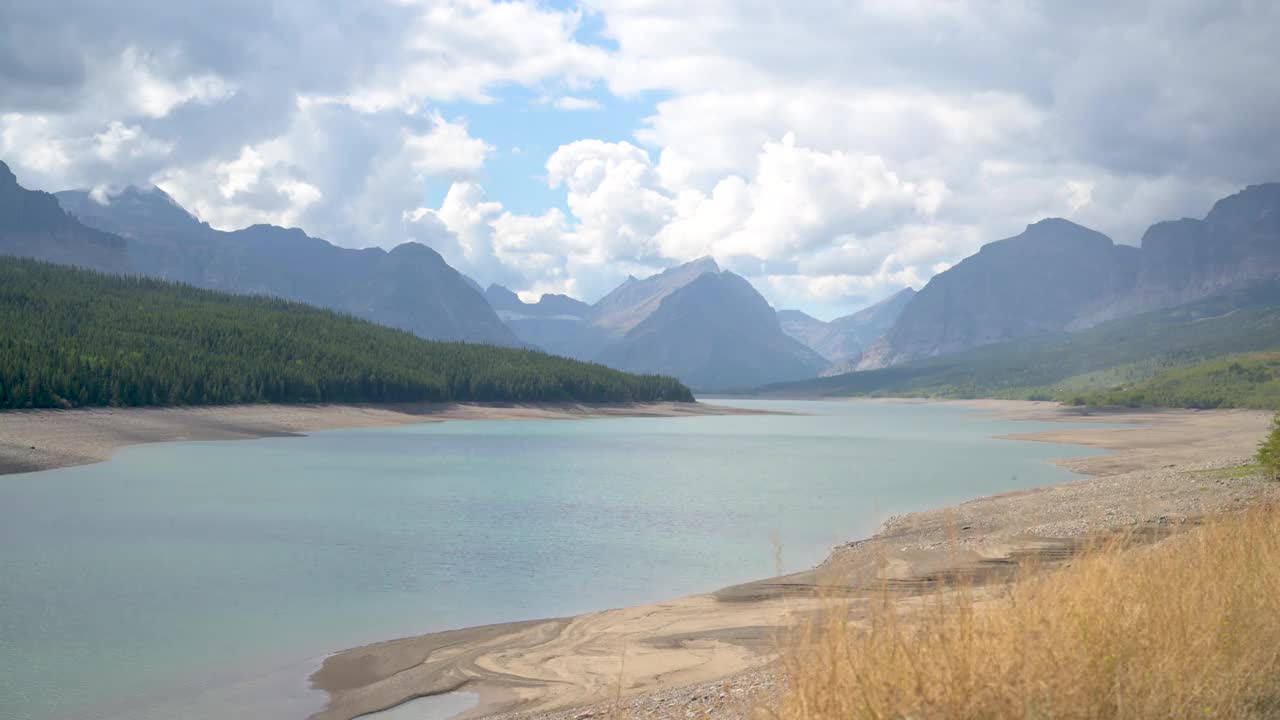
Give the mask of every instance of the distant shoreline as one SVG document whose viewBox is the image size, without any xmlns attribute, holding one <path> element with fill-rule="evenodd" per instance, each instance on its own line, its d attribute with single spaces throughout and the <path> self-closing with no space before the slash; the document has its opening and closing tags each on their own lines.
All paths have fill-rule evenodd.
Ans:
<svg viewBox="0 0 1280 720">
<path fill-rule="evenodd" d="M 920 592 L 941 573 L 997 568 L 1020 553 L 1044 553 L 1046 566 L 1099 534 L 1135 529 L 1174 533 L 1202 516 L 1232 510 L 1265 495 L 1280 496 L 1280 485 L 1254 477 L 1225 484 L 1214 469 L 1245 463 L 1269 425 L 1271 414 L 1259 411 L 1148 411 L 1085 413 L 1050 402 L 853 399 L 857 402 L 944 402 L 1015 420 L 1105 425 L 1002 435 L 1007 439 L 1085 445 L 1111 451 L 1097 456 L 1059 460 L 1057 464 L 1086 476 L 1073 481 L 978 498 L 951 507 L 891 517 L 877 535 L 836 548 L 825 562 L 812 570 L 746 583 L 708 594 L 563 618 L 472 627 L 381 642 L 332 654 L 312 677 L 313 686 L 329 693 L 329 705 L 311 720 L 346 720 L 421 697 L 461 690 L 478 694 L 479 705 L 459 716 L 464 719 L 499 715 L 505 720 L 562 720 L 612 716 L 622 655 L 626 656 L 621 714 L 661 718 L 685 716 L 686 708 L 706 717 L 746 717 L 743 706 L 775 692 L 779 681 L 767 668 L 781 633 L 822 607 L 824 593 L 856 594 L 889 581 L 906 596 Z"/>
<path fill-rule="evenodd" d="M 121 447 L 158 442 L 233 440 L 296 436 L 311 431 L 367 427 L 386 427 L 433 422 L 468 420 L 539 420 L 617 417 L 669 417 L 752 414 L 756 411 L 702 403 L 665 402 L 602 404 L 570 403 L 489 404 L 471 403 L 421 403 L 342 405 L 278 405 L 272 404 L 139 408 L 99 408 L 56 410 L 0 410 L 0 475 L 43 471 L 106 461 Z"/>
</svg>

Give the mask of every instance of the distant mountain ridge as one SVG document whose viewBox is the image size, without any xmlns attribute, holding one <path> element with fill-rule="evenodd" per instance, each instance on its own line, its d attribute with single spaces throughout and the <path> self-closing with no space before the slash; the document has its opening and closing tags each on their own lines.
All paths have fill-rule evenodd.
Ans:
<svg viewBox="0 0 1280 720">
<path fill-rule="evenodd" d="M 707 274 L 721 273 L 713 259 L 702 258 L 643 279 L 632 278 L 591 307 L 566 295 L 545 295 L 535 303 L 523 303 L 516 294 L 498 285 L 482 291 L 429 247 L 409 242 L 390 250 L 341 248 L 297 229 L 260 225 L 223 232 L 200 220 L 159 189 L 128 187 L 116 192 L 63 191 L 55 196 L 23 190 L 10 172 L 0 189 L 4 220 L 10 227 L 0 235 L 0 252 L 115 272 L 133 273 L 239 294 L 272 296 L 337 310 L 427 338 L 513 346 L 534 345 L 552 353 L 580 359 L 629 358 L 628 334 L 660 311 L 665 300 Z M 716 349 L 708 366 L 686 358 L 681 364 L 629 364 L 653 373 L 669 367 L 695 375 L 707 386 L 723 387 L 725 377 L 736 383 L 778 381 L 817 371 L 816 354 L 781 333 L 771 307 L 763 325 L 752 312 L 738 318 L 740 307 L 769 307 L 745 280 L 713 282 L 695 296 L 719 326 L 697 328 L 655 320 L 646 329 L 654 345 L 675 353 L 680 343 L 714 337 L 726 347 L 752 346 L 751 357 Z M 613 344 L 620 348 L 611 355 L 604 354 Z M 35 234 L 19 222 L 40 228 Z M 709 312 L 717 301 L 724 306 Z"/>
<path fill-rule="evenodd" d="M 1061 218 L 1050 218 L 1031 224 L 1019 235 L 983 245 L 980 251 L 933 277 L 919 293 L 908 289 L 858 313 L 826 323 L 799 312 L 784 310 L 775 314 L 783 331 L 828 361 L 822 376 L 881 368 L 1022 339 L 1082 330 L 1103 322 L 1186 303 L 1280 275 L 1280 184 L 1255 185 L 1218 202 L 1205 219 L 1156 223 L 1144 236 L 1141 248 L 1118 244 L 1103 234 Z M 720 273 L 713 259 L 701 258 L 642 280 L 632 277 L 587 311 L 579 305 L 570 321 L 534 329 L 528 319 L 517 335 L 547 348 L 561 347 L 582 357 L 637 367 L 644 362 L 667 362 L 656 354 L 641 352 L 619 332 L 644 325 L 669 295 L 704 275 Z M 702 331 L 717 338 L 716 328 L 709 326 Z M 524 315 L 537 314 L 531 306 L 525 306 Z"/>
<path fill-rule="evenodd" d="M 856 365 L 863 351 L 892 327 L 905 307 L 915 295 L 915 289 L 905 288 L 883 300 L 855 313 L 824 322 L 796 310 L 782 310 L 777 313 L 785 332 L 816 351 L 832 364 L 823 374 L 849 371 L 851 364 Z"/>
<path fill-rule="evenodd" d="M 1280 278 L 1271 278 L 1185 304 L 1101 323 L 1088 329 L 1021 338 L 941 356 L 922 358 L 890 367 L 782 384 L 760 389 L 765 395 L 806 396 L 865 396 L 966 398 L 991 397 L 1040 400 L 1055 399 L 1070 400 L 1080 394 L 1142 385 L 1144 381 L 1163 372 L 1231 354 L 1280 349 Z"/>
<path fill-rule="evenodd" d="M 751 387 L 756 384 L 813 376 L 828 363 L 815 352 L 784 333 L 771 306 L 744 278 L 722 270 L 713 259 L 705 256 L 642 279 L 631 277 L 592 306 L 562 295 L 543 295 L 537 303 L 525 303 L 511 290 L 493 284 L 484 296 L 520 339 L 559 355 L 600 362 L 620 369 L 638 369 L 642 372 L 673 374 L 699 390 Z"/>
<path fill-rule="evenodd" d="M 977 346 L 1063 330 L 1087 307 L 1101 297 L 1110 297 L 1132 286 L 1137 273 L 1138 249 L 1115 244 L 1105 235 L 1062 219 L 1053 218 L 1034 223 L 1019 235 L 984 245 L 978 253 L 935 276 L 905 307 L 889 333 L 864 353 L 859 369 L 889 366 L 914 358 L 946 354 Z"/>
<path fill-rule="evenodd" d="M 875 369 L 1015 339 L 1089 328 L 1099 323 L 1183 304 L 1280 275 L 1280 182 L 1252 186 L 1218 201 L 1203 220 L 1187 219 L 1157 223 L 1145 232 L 1140 248 L 1116 244 L 1104 235 L 1061 219 L 1049 219 L 1031 225 L 1020 235 L 985 245 L 979 252 L 933 278 L 906 307 L 894 328 L 864 353 L 857 369 Z"/>
<path fill-rule="evenodd" d="M 585 318 L 591 314 L 591 306 L 581 301 L 562 294 L 543 294 L 536 303 L 524 303 L 516 293 L 501 285 L 491 284 L 484 292 L 485 298 L 493 308 L 501 314 L 505 312 L 513 315 L 545 317 L 559 316 Z"/>
<path fill-rule="evenodd" d="M 7 166 L 0 162 L 0 252 L 117 273 L 135 273 L 233 293 L 275 296 L 329 308 L 433 339 L 541 348 L 551 353 L 646 372 L 673 372 L 699 389 L 723 389 L 901 365 L 1023 339 L 1082 331 L 1103 323 L 1184 304 L 1280 277 L 1280 183 L 1255 184 L 1217 202 L 1205 217 L 1156 223 L 1144 234 L 1140 248 L 1117 244 L 1101 233 L 1060 218 L 1041 219 L 1013 237 L 990 243 L 932 279 L 918 292 L 909 288 L 857 313 L 827 323 L 790 309 L 775 312 L 749 282 L 705 256 L 642 279 L 631 277 L 591 306 L 567 295 L 546 294 L 531 304 L 499 284 L 483 289 L 423 244 L 407 243 L 390 250 L 343 248 L 295 229 L 263 225 L 222 232 L 201 221 L 160 190 L 129 187 L 111 194 L 69 190 L 55 195 L 23 189 Z"/>
<path fill-rule="evenodd" d="M 448 265 L 436 251 L 418 243 L 406 243 L 391 250 L 343 248 L 298 230 L 260 224 L 229 232 L 214 229 L 185 210 L 161 190 L 129 187 L 101 202 L 85 190 L 57 192 L 57 202 L 83 223 L 126 239 L 128 271 L 232 293 L 270 295 L 338 310 L 431 339 L 518 346 L 522 345 L 469 280 Z M 43 259 L 59 261 L 46 254 Z"/>
<path fill-rule="evenodd" d="M 591 306 L 564 295 L 544 294 L 537 303 L 524 303 L 517 294 L 502 286 L 494 284 L 485 289 L 485 297 L 503 322 L 524 342 L 554 354 L 581 360 L 593 360 L 612 338 L 608 332 L 591 324 Z"/>
</svg>

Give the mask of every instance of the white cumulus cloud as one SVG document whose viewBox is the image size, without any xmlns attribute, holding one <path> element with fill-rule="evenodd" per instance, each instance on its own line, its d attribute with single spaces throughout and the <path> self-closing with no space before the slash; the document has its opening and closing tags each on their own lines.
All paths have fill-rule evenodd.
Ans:
<svg viewBox="0 0 1280 720">
<path fill-rule="evenodd" d="M 12 0 L 0 28 L 0 155 L 29 185 L 49 190 L 157 182 L 188 208 L 220 228 L 260 222 L 291 223 L 342 245 L 389 245 L 413 238 L 429 241 L 481 282 L 501 281 L 520 291 L 569 290 L 591 299 L 617 280 L 709 253 L 751 277 L 775 304 L 842 311 L 928 277 L 989 241 L 1010 235 L 1044 216 L 1063 215 L 1133 244 L 1156 219 L 1203 214 L 1214 199 L 1250 183 L 1280 179 L 1274 118 L 1280 117 L 1280 2 L 976 2 L 585 0 L 579 5 L 523 0 L 445 0 L 216 2 L 181 8 L 160 0 L 110 4 L 85 0 Z M 482 106 L 505 113 L 514 137 L 485 137 L 467 115 Z M 521 157 L 546 160 L 542 178 L 492 175 L 526 167 L 494 146 L 525 148 Z M 499 196 L 544 181 L 556 201 L 533 209 L 524 197 Z M 427 181 L 453 184 L 439 208 L 423 208 Z M 562 113 L 562 124 L 529 122 L 530 113 Z M 557 134 L 563 126 L 581 129 L 570 139 Z"/>
</svg>

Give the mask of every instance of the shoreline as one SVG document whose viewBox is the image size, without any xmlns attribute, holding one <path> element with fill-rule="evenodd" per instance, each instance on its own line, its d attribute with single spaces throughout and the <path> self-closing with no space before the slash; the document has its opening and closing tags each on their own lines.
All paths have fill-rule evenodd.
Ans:
<svg viewBox="0 0 1280 720">
<path fill-rule="evenodd" d="M 0 412 L 0 475 L 38 472 L 107 461 L 121 447 L 161 442 L 235 440 L 299 436 L 307 432 L 368 427 L 386 427 L 435 422 L 474 420 L 536 420 L 623 417 L 667 417 L 759 414 L 755 411 L 698 402 L 684 402 L 599 404 L 573 403 L 484 404 L 480 403 L 421 403 L 338 405 L 245 405 L 133 408 L 107 408 L 16 410 Z"/>
<path fill-rule="evenodd" d="M 1261 411 L 1131 411 L 1086 414 L 1051 402 L 979 400 L 946 401 L 1011 420 L 1106 424 L 1095 428 L 1069 428 L 997 436 L 1002 439 L 1084 445 L 1109 451 L 1096 456 L 1053 461 L 1083 476 L 1069 482 L 977 498 L 955 506 L 890 517 L 875 536 L 836 547 L 824 562 L 810 570 L 669 601 L 562 618 L 482 626 L 396 639 L 334 653 L 311 678 L 313 686 L 329 694 L 329 705 L 312 720 L 349 720 L 418 699 L 461 690 L 477 694 L 480 702 L 458 718 L 494 717 L 575 720 L 612 713 L 615 695 L 632 711 L 658 717 L 683 716 L 687 710 L 745 718 L 745 704 L 778 686 L 768 669 L 781 635 L 820 610 L 831 594 L 853 598 L 887 584 L 906 598 L 928 592 L 941 576 L 962 571 L 1000 581 L 1021 557 L 1032 555 L 1049 564 L 1065 559 L 1093 538 L 1122 530 L 1161 537 L 1193 524 L 1203 515 L 1232 510 L 1265 495 L 1280 495 L 1280 485 L 1253 478 L 1222 479 L 1215 468 L 1233 467 L 1250 458 L 1272 417 Z M 868 402 L 929 402 L 875 399 Z"/>
</svg>

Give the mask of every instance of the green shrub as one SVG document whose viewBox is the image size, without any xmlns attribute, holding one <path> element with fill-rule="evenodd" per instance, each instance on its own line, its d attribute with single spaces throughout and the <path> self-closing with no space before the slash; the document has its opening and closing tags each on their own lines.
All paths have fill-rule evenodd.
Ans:
<svg viewBox="0 0 1280 720">
<path fill-rule="evenodd" d="M 1280 413 L 1277 413 L 1270 433 L 1261 445 L 1255 457 L 1266 475 L 1273 480 L 1280 479 Z"/>
</svg>

